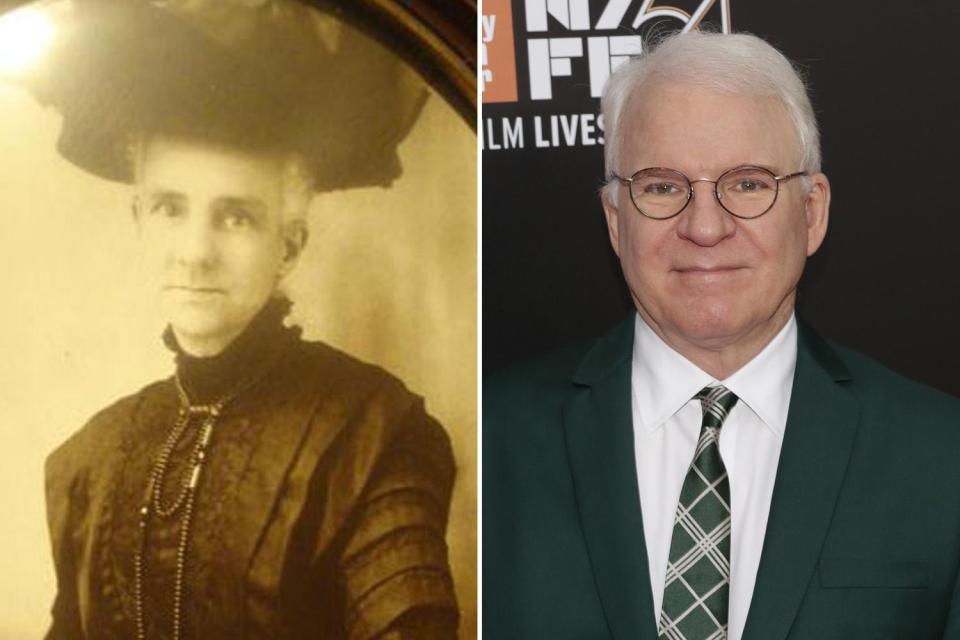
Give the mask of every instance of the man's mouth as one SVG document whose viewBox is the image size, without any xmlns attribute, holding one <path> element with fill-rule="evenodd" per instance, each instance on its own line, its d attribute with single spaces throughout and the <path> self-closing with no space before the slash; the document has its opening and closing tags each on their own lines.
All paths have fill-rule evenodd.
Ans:
<svg viewBox="0 0 960 640">
<path fill-rule="evenodd" d="M 738 265 L 688 265 L 690 266 L 677 267 L 673 270 L 681 273 L 698 274 L 721 274 L 736 271 L 746 268 Z"/>
</svg>

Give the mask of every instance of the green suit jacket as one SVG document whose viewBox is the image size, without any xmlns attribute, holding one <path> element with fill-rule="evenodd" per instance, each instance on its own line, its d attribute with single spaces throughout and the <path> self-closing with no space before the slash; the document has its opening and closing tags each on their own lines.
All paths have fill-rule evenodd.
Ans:
<svg viewBox="0 0 960 640">
<path fill-rule="evenodd" d="M 903 378 L 863 356 L 827 343 L 801 322 L 792 396 L 756 583 L 743 640 L 960 639 L 960 594 L 956 589 L 960 556 L 960 401 Z M 630 399 L 633 315 L 603 338 L 494 375 L 484 383 L 483 480 L 483 627 L 485 639 L 657 639 L 636 476 Z"/>
</svg>

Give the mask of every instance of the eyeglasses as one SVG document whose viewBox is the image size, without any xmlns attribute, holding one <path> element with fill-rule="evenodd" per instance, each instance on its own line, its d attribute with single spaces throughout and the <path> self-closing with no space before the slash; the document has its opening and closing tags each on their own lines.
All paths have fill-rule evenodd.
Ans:
<svg viewBox="0 0 960 640">
<path fill-rule="evenodd" d="M 714 194 L 721 207 L 733 216 L 744 219 L 758 218 L 770 210 L 776 201 L 781 181 L 785 181 L 795 177 L 808 175 L 806 170 L 778 176 L 766 168 L 753 166 L 738 166 L 723 173 L 715 180 L 704 178 L 692 180 L 678 170 L 657 167 L 641 169 L 627 179 L 613 173 L 613 178 L 628 185 L 633 204 L 642 215 L 655 219 L 669 219 L 681 213 L 693 198 L 692 183 L 709 182 L 714 184 Z"/>
</svg>

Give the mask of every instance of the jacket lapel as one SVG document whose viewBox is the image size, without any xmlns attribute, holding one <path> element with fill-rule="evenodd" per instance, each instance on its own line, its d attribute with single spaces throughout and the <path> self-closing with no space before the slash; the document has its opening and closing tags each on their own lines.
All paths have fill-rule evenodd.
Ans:
<svg viewBox="0 0 960 640">
<path fill-rule="evenodd" d="M 765 540 L 752 600 L 742 640 L 781 640 L 787 636 L 816 567 L 850 457 L 860 415 L 859 402 L 844 389 L 844 381 L 850 380 L 850 373 L 828 345 L 807 326 L 800 323 L 797 362 L 787 423 L 772 498 Z"/>
<path fill-rule="evenodd" d="M 631 361 L 634 315 L 630 314 L 616 329 L 599 340 L 583 361 L 573 379 L 576 391 L 564 405 L 563 421 L 580 518 L 595 579 L 607 621 L 614 637 L 621 640 L 654 640 L 657 636 L 636 475 L 633 440 L 631 397 Z"/>
</svg>

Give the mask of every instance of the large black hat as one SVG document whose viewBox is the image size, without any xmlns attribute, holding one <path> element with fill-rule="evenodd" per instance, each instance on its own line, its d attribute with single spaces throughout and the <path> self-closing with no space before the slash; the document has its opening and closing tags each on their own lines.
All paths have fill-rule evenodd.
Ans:
<svg viewBox="0 0 960 640">
<path fill-rule="evenodd" d="M 74 0 L 59 0 L 54 16 L 56 35 L 47 56 L 23 81 L 41 103 L 56 108 L 64 118 L 57 148 L 65 159 L 89 172 L 110 180 L 130 182 L 133 177 L 129 147 L 134 136 L 158 132 L 201 136 L 243 146 L 299 151 L 312 166 L 317 191 L 389 184 L 401 171 L 395 148 L 411 129 L 426 95 L 420 82 L 389 50 L 337 18 L 335 2 L 323 12 L 295 0 Z"/>
</svg>

